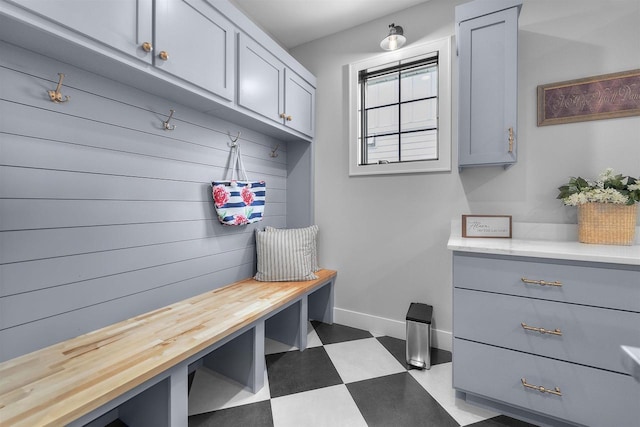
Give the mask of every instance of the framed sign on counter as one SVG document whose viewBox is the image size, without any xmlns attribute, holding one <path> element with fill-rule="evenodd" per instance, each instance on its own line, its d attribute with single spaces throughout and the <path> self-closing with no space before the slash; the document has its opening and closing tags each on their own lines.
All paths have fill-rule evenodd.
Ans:
<svg viewBox="0 0 640 427">
<path fill-rule="evenodd" d="M 512 217 L 509 215 L 462 215 L 462 237 L 469 238 L 512 238 Z"/>
</svg>

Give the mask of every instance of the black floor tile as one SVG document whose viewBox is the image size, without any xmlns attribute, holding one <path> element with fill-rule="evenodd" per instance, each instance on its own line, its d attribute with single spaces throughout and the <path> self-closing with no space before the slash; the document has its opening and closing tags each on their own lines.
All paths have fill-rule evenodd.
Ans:
<svg viewBox="0 0 640 427">
<path fill-rule="evenodd" d="M 468 427 L 538 427 L 535 425 L 503 415 L 501 415 L 496 417 L 481 421 L 467 426 Z"/>
<path fill-rule="evenodd" d="M 270 392 L 272 398 L 334 385 L 342 384 L 342 380 L 328 355 L 323 347 L 313 347 L 302 352 L 296 351 L 266 355 L 266 361 Z"/>
<path fill-rule="evenodd" d="M 125 423 L 118 419 L 114 421 L 105 426 L 106 427 L 129 427 Z"/>
<path fill-rule="evenodd" d="M 408 427 L 423 426 L 458 427 L 457 423 L 411 375 L 407 372 L 351 383 L 346 385 L 369 427 L 380 426 Z"/>
<path fill-rule="evenodd" d="M 434 365 L 445 363 L 452 362 L 452 352 L 435 348 L 431 348 L 431 364 Z"/>
<path fill-rule="evenodd" d="M 189 417 L 188 422 L 188 427 L 226 427 L 248 426 L 257 427 L 274 427 L 270 403 L 268 400 L 261 402 L 239 406 L 203 414 L 194 415 Z"/>
<path fill-rule="evenodd" d="M 373 337 L 370 332 L 342 325 L 334 324 L 331 325 L 316 321 L 311 321 L 312 324 L 323 345 L 329 344 L 333 344 L 348 341 Z"/>
<path fill-rule="evenodd" d="M 376 338 L 406 369 L 414 369 L 414 367 L 406 363 L 406 342 L 407 341 L 386 336 Z M 431 366 L 452 361 L 452 354 L 448 351 L 435 348 L 431 348 L 430 356 L 431 358 Z"/>
</svg>

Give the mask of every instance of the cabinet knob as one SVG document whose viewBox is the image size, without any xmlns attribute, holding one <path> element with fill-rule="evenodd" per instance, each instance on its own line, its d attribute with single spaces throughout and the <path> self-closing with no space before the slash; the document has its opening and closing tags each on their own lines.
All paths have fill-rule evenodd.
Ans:
<svg viewBox="0 0 640 427">
<path fill-rule="evenodd" d="M 286 114 L 284 113 L 282 113 L 278 116 L 283 119 L 287 118 L 286 117 Z"/>
<path fill-rule="evenodd" d="M 292 116 L 288 115 L 290 116 L 286 116 L 286 120 L 288 121 L 292 121 Z"/>
<path fill-rule="evenodd" d="M 278 116 L 281 118 L 286 120 L 287 121 L 292 121 L 292 116 L 289 115 L 289 116 L 284 113 L 282 113 Z"/>
<path fill-rule="evenodd" d="M 161 51 L 158 55 L 159 58 L 164 61 L 168 60 L 169 56 L 168 52 L 164 51 Z"/>
<path fill-rule="evenodd" d="M 144 42 L 143 44 L 142 42 L 141 48 L 146 52 L 151 52 L 153 49 L 153 47 L 151 43 L 149 42 Z"/>
</svg>

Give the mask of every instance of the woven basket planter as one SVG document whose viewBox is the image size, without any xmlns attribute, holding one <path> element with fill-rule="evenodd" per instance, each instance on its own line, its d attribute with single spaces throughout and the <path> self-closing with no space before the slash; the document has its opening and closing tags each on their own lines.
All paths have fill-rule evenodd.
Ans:
<svg viewBox="0 0 640 427">
<path fill-rule="evenodd" d="M 637 217 L 637 204 L 630 205 L 626 205 L 606 203 L 586 203 L 578 206 L 578 237 L 580 242 L 594 244 L 623 245 L 633 245 L 635 236 L 635 232 Z"/>
</svg>

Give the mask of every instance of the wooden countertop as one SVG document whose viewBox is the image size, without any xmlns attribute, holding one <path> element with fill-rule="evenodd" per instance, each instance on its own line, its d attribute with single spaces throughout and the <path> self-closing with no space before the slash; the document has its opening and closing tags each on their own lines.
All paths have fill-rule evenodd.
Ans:
<svg viewBox="0 0 640 427">
<path fill-rule="evenodd" d="M 73 421 L 176 365 L 248 325 L 331 280 L 337 273 L 331 270 L 320 270 L 316 274 L 320 279 L 300 282 L 263 282 L 247 279 L 132 318 L 16 358 L 0 364 L 0 424 L 8 426 L 59 426 Z"/>
</svg>

